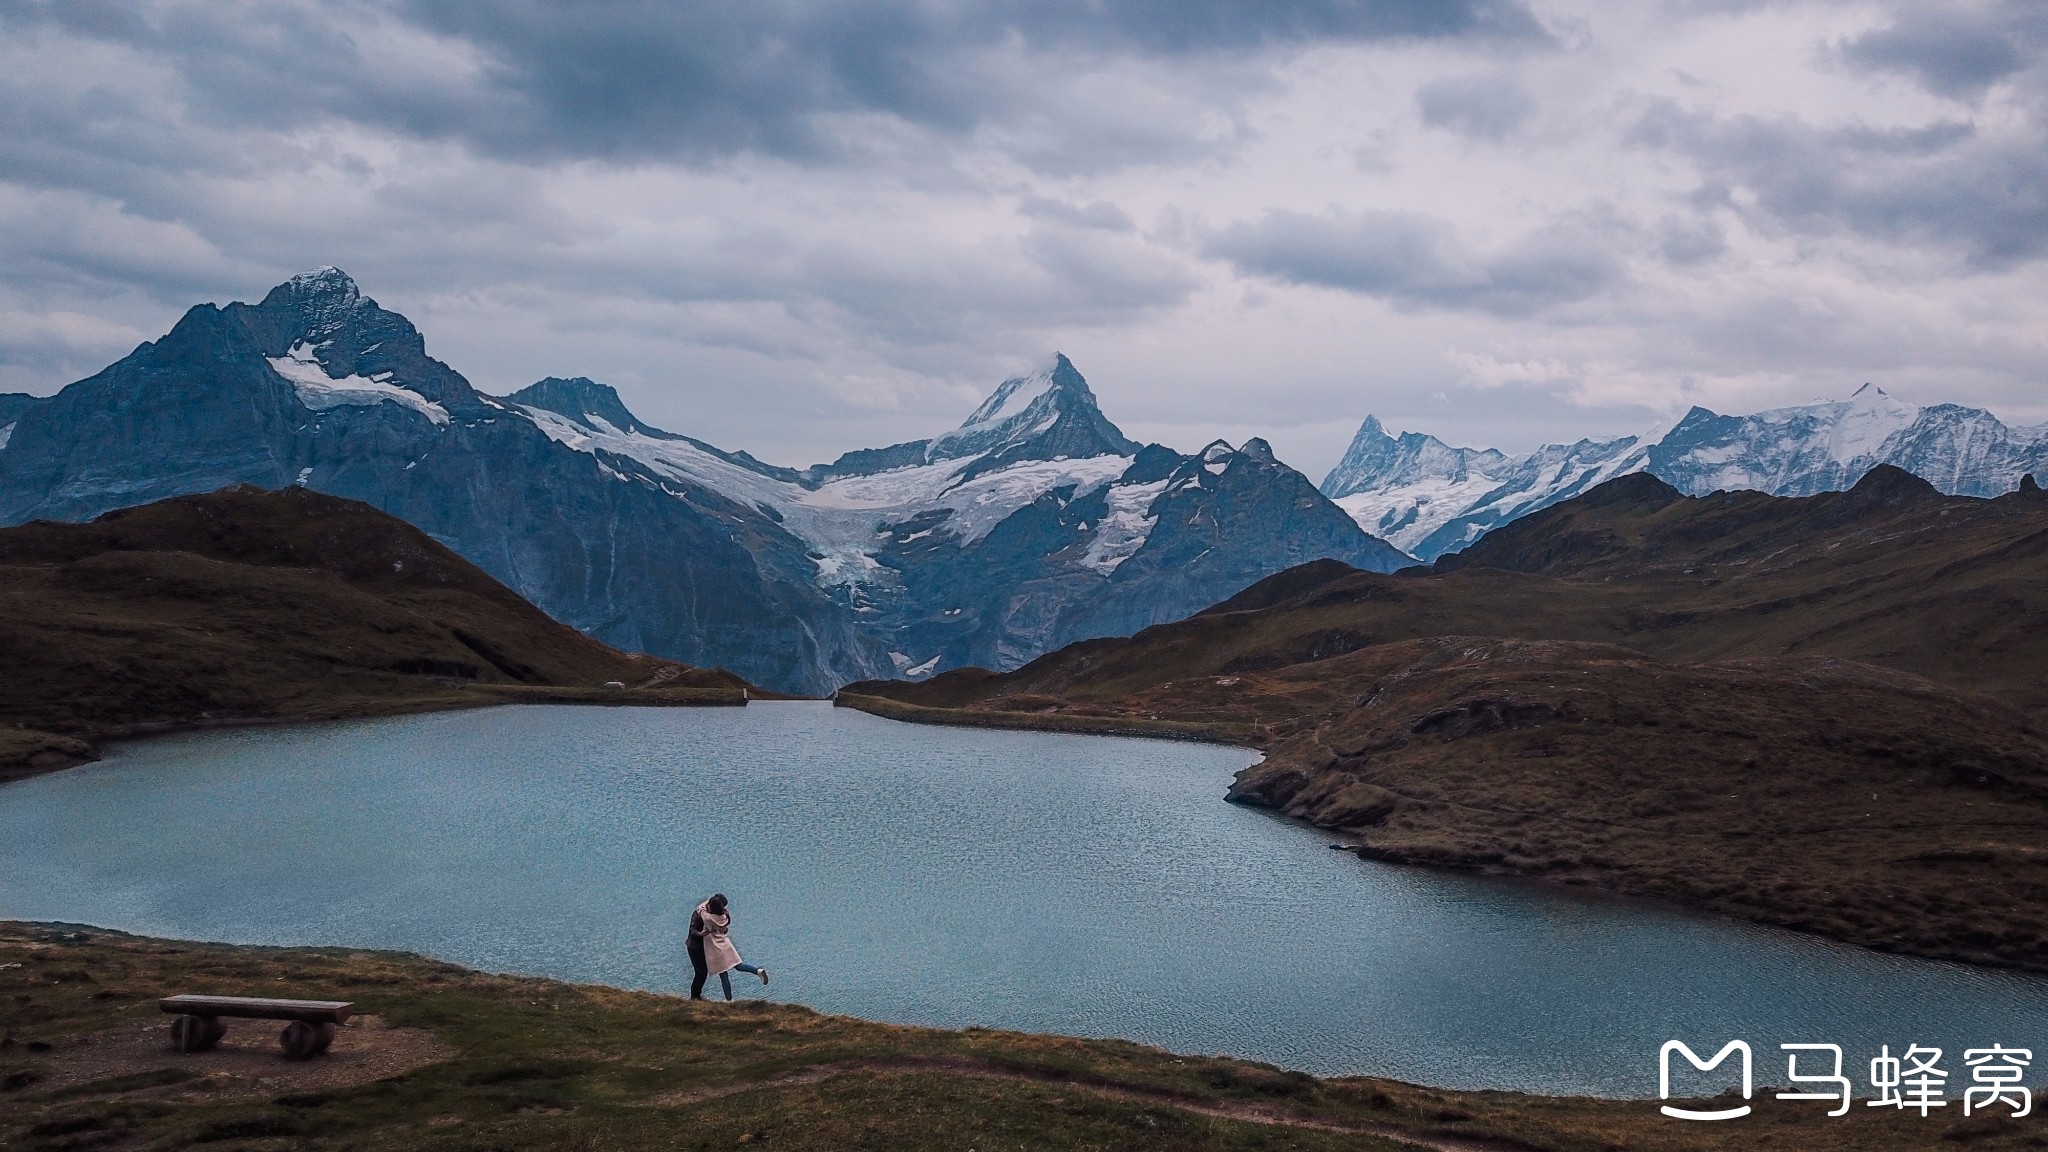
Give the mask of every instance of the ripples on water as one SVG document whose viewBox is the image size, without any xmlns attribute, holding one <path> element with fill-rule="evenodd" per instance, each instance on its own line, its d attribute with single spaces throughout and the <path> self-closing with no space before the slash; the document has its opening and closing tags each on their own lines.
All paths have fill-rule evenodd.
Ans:
<svg viewBox="0 0 2048 1152">
<path fill-rule="evenodd" d="M 1657 907 L 1527 885 L 1377 865 L 1324 849 L 1329 837 L 1220 800 L 1230 776 L 1255 754 L 1192 744 L 902 725 L 818 703 L 755 704 L 745 709 L 512 708 L 299 727 L 214 731 L 122 745 L 103 763 L 0 788 L 0 916 L 97 924 L 147 934 L 253 943 L 350 945 L 410 949 L 479 967 L 675 992 L 688 987 L 680 936 L 692 905 L 715 889 L 731 896 L 742 953 L 775 971 L 772 997 L 881 1020 L 1124 1037 L 1193 1053 L 1229 1053 L 1323 1074 L 1367 1073 L 1450 1087 L 1654 1096 L 1657 1046 L 1676 1037 L 1705 1053 L 1736 1037 L 1757 1048 L 1759 1084 L 1784 1083 L 1777 1043 L 1832 1040 L 1847 1047 L 1852 1073 L 1881 1045 L 1942 1044 L 1961 1080 L 1960 1049 L 1999 1042 L 2048 1051 L 2048 980 L 1879 955 Z"/>
</svg>

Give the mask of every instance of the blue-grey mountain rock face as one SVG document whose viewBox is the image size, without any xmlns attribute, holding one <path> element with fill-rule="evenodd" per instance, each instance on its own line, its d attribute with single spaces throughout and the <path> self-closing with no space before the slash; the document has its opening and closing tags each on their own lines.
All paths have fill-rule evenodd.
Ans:
<svg viewBox="0 0 2048 1152">
<path fill-rule="evenodd" d="M 532 389 L 513 397 L 547 434 L 570 448 L 637 463 L 652 475 L 713 490 L 760 512 L 806 543 L 817 581 L 886 649 L 895 674 L 918 677 L 967 664 L 1008 669 L 1073 640 L 1121 634 L 1190 614 L 1277 570 L 1325 556 L 1381 572 L 1408 565 L 1412 559 L 1370 536 L 1255 439 L 1238 450 L 1220 442 L 1191 457 L 1131 441 L 1103 416 L 1084 378 L 1063 355 L 1043 372 L 1006 381 L 956 430 L 931 439 L 849 454 L 797 474 L 631 421 L 608 390 L 596 397 L 555 382 L 545 395 Z"/>
<path fill-rule="evenodd" d="M 1922 407 L 1900 402 L 1867 383 L 1849 401 L 1820 403 L 1726 417 L 1697 406 L 1662 434 L 1544 446 L 1525 457 L 1509 459 L 1494 451 L 1450 447 L 1435 438 L 1411 432 L 1393 438 L 1374 417 L 1366 419 L 1345 458 L 1325 479 L 1320 489 L 1367 529 L 1426 561 L 1459 550 L 1495 527 L 1577 495 L 1619 475 L 1645 470 L 1689 495 L 1748 488 L 1791 497 L 1851 488 L 1869 470 L 1883 463 L 1911 472 L 1949 494 L 1992 496 L 2016 489 L 2022 477 L 2048 465 L 2048 427 L 2013 428 L 1983 410 L 1947 404 Z"/>
<path fill-rule="evenodd" d="M 563 450 L 518 409 L 475 392 L 456 372 L 426 356 L 420 334 L 402 317 L 375 307 L 340 273 L 325 269 L 282 285 L 257 305 L 196 306 L 168 335 L 22 414 L 0 458 L 0 523 L 39 518 L 83 520 L 110 509 L 244 482 L 277 489 L 295 483 L 366 502 L 418 525 L 555 616 L 614 645 L 703 664 L 724 664 L 759 682 L 821 690 L 848 676 L 889 668 L 881 652 L 813 582 L 803 546 L 760 512 L 712 493 L 637 477 L 634 462 Z"/>
<path fill-rule="evenodd" d="M 50 398 L 0 397 L 0 522 L 88 518 L 110 509 L 234 484 L 301 485 L 364 501 L 418 525 L 557 617 L 617 646 L 733 670 L 774 688 L 821 693 L 847 680 L 896 673 L 920 675 L 969 663 L 1010 668 L 1072 639 L 1117 634 L 1189 614 L 1276 570 L 1324 556 L 1383 571 L 1411 560 L 1368 535 L 1258 441 L 1187 456 L 1129 441 L 1102 415 L 1084 379 L 1063 356 L 1045 371 L 1006 382 L 958 429 L 926 441 L 855 453 L 804 471 L 770 465 L 639 421 L 610 388 L 583 378 L 543 380 L 506 399 L 485 396 L 425 351 L 422 336 L 404 317 L 380 308 L 339 271 L 325 268 L 281 284 L 256 305 L 195 306 L 168 335 Z"/>
</svg>

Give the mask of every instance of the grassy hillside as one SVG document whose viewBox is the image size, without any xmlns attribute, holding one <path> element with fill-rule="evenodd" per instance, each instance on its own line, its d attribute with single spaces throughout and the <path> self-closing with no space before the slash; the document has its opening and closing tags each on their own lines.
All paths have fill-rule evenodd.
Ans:
<svg viewBox="0 0 2048 1152">
<path fill-rule="evenodd" d="M 1650 477 L 1629 477 L 1504 529 L 1435 569 L 1382 577 L 1323 562 L 1278 575 L 1195 617 L 1124 639 L 1079 643 L 1004 676 L 972 669 L 918 684 L 849 685 L 845 701 L 904 718 L 976 716 L 979 722 L 1081 728 L 1143 722 L 1267 749 L 1267 760 L 1241 774 L 1232 795 L 1342 831 L 1364 856 L 1506 872 L 1649 894 L 1887 950 L 2048 969 L 2048 613 L 2048 499 L 2032 491 L 1992 501 L 1945 497 L 1906 474 L 1882 468 L 1852 491 L 1795 500 L 1742 492 L 1689 500 Z"/>
<path fill-rule="evenodd" d="M 244 948 L 148 940 L 114 933 L 0 923 L 0 1146 L 36 1150 L 103 1148 L 317 1149 L 583 1152 L 647 1149 L 885 1149 L 1378 1150 L 1484 1152 L 1713 1152 L 1738 1149 L 1877 1152 L 1951 1146 L 1987 1149 L 2039 1147 L 2032 1122 L 1944 1107 L 1929 1117 L 1865 1107 L 1831 1120 L 1824 1105 L 1779 1102 L 1760 1084 L 1751 1118 L 1724 1124 L 1687 1123 L 1659 1116 L 1653 1103 L 1438 1091 L 1381 1079 L 1323 1079 L 1223 1057 L 1177 1055 L 1125 1042 L 888 1026 L 754 1000 L 733 1005 L 477 972 L 411 956 L 335 949 Z M 170 1051 L 156 997 L 195 992 L 353 1000 L 361 1014 L 321 1058 L 293 1064 L 277 1056 L 275 1023 L 234 1021 L 220 1049 L 188 1057 Z"/>
<path fill-rule="evenodd" d="M 644 702 L 737 702 L 745 682 L 721 670 L 700 670 L 611 649 L 552 619 L 421 531 L 364 505 L 297 488 L 275 492 L 243 487 L 110 513 L 89 524 L 33 523 L 0 531 L 0 779 L 89 757 L 93 739 L 177 726 L 259 719 L 331 717 L 537 698 L 633 699 Z M 608 680 L 628 684 L 629 693 L 604 692 Z"/>
</svg>

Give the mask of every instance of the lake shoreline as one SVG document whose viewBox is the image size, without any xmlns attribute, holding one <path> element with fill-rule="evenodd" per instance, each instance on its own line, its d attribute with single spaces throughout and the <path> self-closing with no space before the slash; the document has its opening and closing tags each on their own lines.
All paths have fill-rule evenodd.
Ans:
<svg viewBox="0 0 2048 1152">
<path fill-rule="evenodd" d="M 1141 1044 L 1006 1031 L 890 1025 L 757 1000 L 695 1004 L 676 996 L 484 972 L 412 954 L 341 948 L 281 948 L 165 940 L 70 924 L 0 921 L 0 1027 L 10 1042 L 0 1045 L 0 1138 L 83 1132 L 173 1142 L 255 1136 L 313 1139 L 325 1133 L 365 1147 L 417 1147 L 422 1131 L 524 1151 L 602 1135 L 616 1147 L 668 1147 L 679 1124 L 721 1146 L 764 1141 L 791 1148 L 841 1148 L 866 1140 L 896 1147 L 959 1146 L 1003 1133 L 1039 1147 L 1257 1148 L 1281 1131 L 1296 1148 L 1423 1148 L 1483 1152 L 1617 1147 L 1710 1151 L 1753 1147 L 1761 1129 L 1815 1152 L 1906 1150 L 1947 1138 L 1986 1148 L 2018 1148 L 2025 1129 L 1997 1117 L 1903 1116 L 1858 1108 L 1844 1120 L 1758 1092 L 1748 1125 L 1690 1125 L 1660 1117 L 1650 1101 L 1444 1090 L 1373 1077 L 1320 1078 L 1234 1057 L 1181 1055 Z M 296 1065 L 277 1058 L 268 1027 L 239 1022 L 219 1051 L 184 1057 L 170 1051 L 156 997 L 191 992 L 347 998 L 362 1016 L 326 1056 Z"/>
<path fill-rule="evenodd" d="M 0 915 L 23 920 L 90 922 L 164 937 L 411 950 L 491 971 L 673 992 L 679 988 L 673 944 L 691 904 L 712 890 L 730 892 L 743 914 L 743 954 L 778 971 L 775 994 L 862 1019 L 953 1027 L 976 1024 L 1054 1035 L 1120 1036 L 1179 1051 L 1228 1052 L 1325 1077 L 1377 1076 L 1455 1088 L 1543 1095 L 1639 1096 L 1647 1086 L 1642 1054 L 1675 1035 L 1822 1036 L 1871 1052 L 1904 1034 L 1953 1048 L 2048 1026 L 2048 982 L 1897 958 L 1603 890 L 1381 865 L 1332 854 L 1328 835 L 1284 813 L 1216 801 L 1257 752 L 1180 740 L 905 725 L 820 701 L 731 710 L 509 708 L 187 735 L 114 747 L 104 765 L 0 791 Z"/>
<path fill-rule="evenodd" d="M 1056 712 L 1029 713 L 996 709 L 939 707 L 868 694 L 841 692 L 834 697 L 835 705 L 904 723 L 1186 740 L 1240 747 L 1269 757 L 1243 771 L 1227 800 L 1284 814 L 1349 842 L 1345 848 L 1361 858 L 1387 864 L 1516 879 L 1576 890 L 1592 890 L 1665 903 L 1692 912 L 1728 917 L 1754 924 L 1796 932 L 1881 953 L 1964 964 L 1983 969 L 2048 973 L 2048 963 L 1956 942 L 1945 937 L 1908 939 L 1865 931 L 1843 922 L 1825 923 L 1808 911 L 1780 909 L 1748 900 L 1698 894 L 1687 885 L 1642 880 L 1625 867 L 1580 867 L 1563 871 L 1543 863 L 1519 859 L 1507 841 L 1448 837 L 1413 845 L 1372 843 L 1367 829 L 1329 819 L 1322 810 L 1290 813 L 1284 800 L 1262 785 L 1303 776 L 1299 743 L 1274 753 L 1285 738 L 1258 724 Z"/>
<path fill-rule="evenodd" d="M 283 726 L 458 711 L 514 704 L 564 704 L 609 707 L 744 707 L 753 699 L 789 699 L 779 694 L 751 695 L 747 690 L 712 687 L 611 689 L 574 687 L 487 684 L 451 686 L 452 694 L 407 698 L 349 701 L 330 708 L 274 715 L 190 717 L 91 727 L 74 732 L 53 732 L 25 727 L 0 728 L 0 786 L 99 761 L 103 745 L 187 732 L 227 728 Z"/>
</svg>

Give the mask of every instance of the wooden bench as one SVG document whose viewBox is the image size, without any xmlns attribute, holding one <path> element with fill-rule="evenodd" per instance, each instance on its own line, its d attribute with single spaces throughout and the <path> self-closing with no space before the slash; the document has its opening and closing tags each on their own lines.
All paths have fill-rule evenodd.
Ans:
<svg viewBox="0 0 2048 1152">
<path fill-rule="evenodd" d="M 187 1054 L 213 1048 L 226 1033 L 225 1017 L 290 1020 L 279 1037 L 286 1058 L 307 1059 L 325 1050 L 332 1041 L 335 1027 L 346 1022 L 353 1013 L 353 1003 L 183 994 L 160 999 L 161 1011 L 177 1015 L 170 1028 L 174 1048 Z"/>
</svg>

